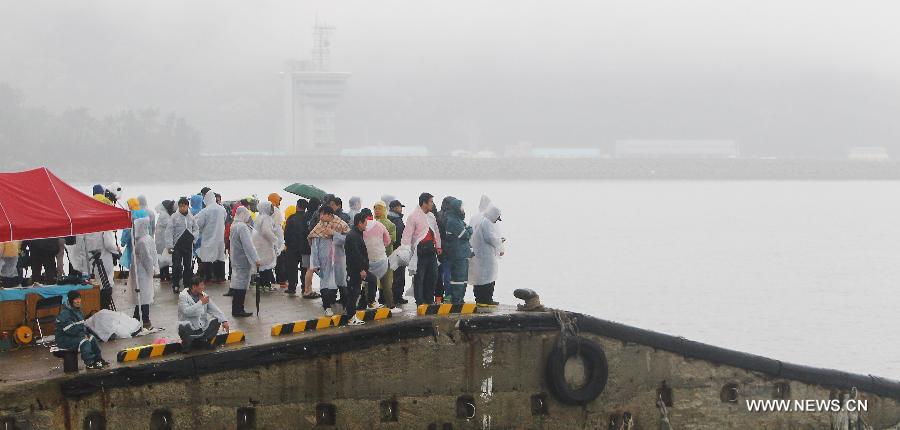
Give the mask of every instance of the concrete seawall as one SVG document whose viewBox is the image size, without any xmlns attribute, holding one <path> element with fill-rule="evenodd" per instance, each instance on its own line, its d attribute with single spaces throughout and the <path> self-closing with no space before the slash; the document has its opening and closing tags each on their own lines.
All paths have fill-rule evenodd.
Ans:
<svg viewBox="0 0 900 430">
<path fill-rule="evenodd" d="M 619 419 L 627 412 L 635 418 L 635 429 L 657 429 L 660 413 L 655 403 L 661 393 L 670 403 L 668 415 L 674 429 L 829 429 L 834 413 L 748 412 L 745 399 L 829 399 L 858 387 L 862 399 L 869 400 L 865 420 L 876 429 L 890 428 L 900 422 L 900 383 L 879 378 L 794 365 L 575 314 L 581 337 L 602 346 L 608 362 L 609 380 L 598 398 L 581 407 L 564 404 L 548 389 L 547 361 L 561 332 L 552 313 L 515 313 L 508 315 L 424 317 L 288 339 L 267 344 L 175 359 L 7 387 L 0 394 L 0 417 L 24 429 L 75 429 L 104 420 L 107 429 L 144 428 L 161 417 L 172 426 L 150 428 L 271 429 L 337 428 L 342 429 L 584 429 L 607 428 L 610 419 Z"/>
</svg>

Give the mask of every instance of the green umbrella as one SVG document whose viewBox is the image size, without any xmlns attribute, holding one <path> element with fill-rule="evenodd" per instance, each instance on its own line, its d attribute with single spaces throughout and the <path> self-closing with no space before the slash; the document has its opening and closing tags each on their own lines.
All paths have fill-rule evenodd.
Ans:
<svg viewBox="0 0 900 430">
<path fill-rule="evenodd" d="M 314 198 L 321 200 L 327 193 L 315 186 L 307 184 L 299 183 L 295 183 L 284 188 L 284 191 L 294 194 L 307 199 Z"/>
</svg>

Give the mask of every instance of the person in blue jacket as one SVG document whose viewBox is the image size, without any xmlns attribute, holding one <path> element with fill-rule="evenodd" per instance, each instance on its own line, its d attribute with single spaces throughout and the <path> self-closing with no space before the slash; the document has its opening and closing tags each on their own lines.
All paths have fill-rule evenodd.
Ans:
<svg viewBox="0 0 900 430">
<path fill-rule="evenodd" d="M 118 263 L 126 270 L 131 270 L 131 265 L 133 252 L 132 243 L 132 232 L 130 228 L 122 230 L 122 234 L 119 245 L 123 247 L 123 254 Z M 131 212 L 132 218 L 132 222 L 142 218 L 148 218 L 149 214 L 147 210 L 139 209 Z"/>
<path fill-rule="evenodd" d="M 441 213 L 445 218 L 445 227 L 443 231 L 443 245 L 445 261 L 449 264 L 450 272 L 449 287 L 445 293 L 445 301 L 452 303 L 463 303 L 466 291 L 466 285 L 468 278 L 468 263 L 473 254 L 470 239 L 472 235 L 472 228 L 465 224 L 465 214 L 462 208 L 463 202 L 453 197 L 448 197 L 448 208 Z"/>
<path fill-rule="evenodd" d="M 81 294 L 76 290 L 68 292 L 67 297 L 68 301 L 62 308 L 56 319 L 55 338 L 58 348 L 73 351 L 78 351 L 88 369 L 100 369 L 110 364 L 103 359 L 98 341 L 84 324 L 84 318 L 81 308 Z"/>
</svg>

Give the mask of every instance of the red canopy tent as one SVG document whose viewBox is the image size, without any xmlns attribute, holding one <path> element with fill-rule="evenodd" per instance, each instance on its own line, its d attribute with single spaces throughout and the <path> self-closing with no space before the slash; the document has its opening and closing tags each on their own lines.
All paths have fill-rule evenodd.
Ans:
<svg viewBox="0 0 900 430">
<path fill-rule="evenodd" d="M 53 174 L 45 167 L 13 173 L 0 173 L 0 242 L 46 238 L 62 237 L 131 227 L 131 217 L 128 211 L 102 203 L 70 186 Z"/>
</svg>

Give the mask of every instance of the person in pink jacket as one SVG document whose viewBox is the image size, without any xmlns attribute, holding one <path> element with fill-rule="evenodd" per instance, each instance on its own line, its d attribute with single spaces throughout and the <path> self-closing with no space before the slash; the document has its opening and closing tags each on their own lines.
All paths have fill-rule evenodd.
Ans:
<svg viewBox="0 0 900 430">
<path fill-rule="evenodd" d="M 392 243 L 390 234 L 386 227 L 379 221 L 374 219 L 372 212 L 367 208 L 363 208 L 360 213 L 364 214 L 367 220 L 366 229 L 363 233 L 363 238 L 366 246 L 369 262 L 369 272 L 375 276 L 378 284 L 377 289 L 381 290 L 384 306 L 393 309 L 394 305 L 391 282 L 387 280 L 387 274 L 392 273 L 389 269 L 387 249 Z M 367 285 L 367 297 L 368 307 L 373 309 L 383 307 L 376 303 L 376 285 Z"/>
<path fill-rule="evenodd" d="M 404 251 L 411 254 L 408 267 L 413 276 L 414 296 L 417 305 L 434 303 L 434 286 L 436 282 L 438 273 L 437 268 L 438 264 L 437 257 L 442 253 L 440 233 L 432 211 L 434 207 L 433 195 L 423 192 L 419 197 L 419 206 L 407 218 L 401 242 L 401 248 L 405 248 Z"/>
</svg>

